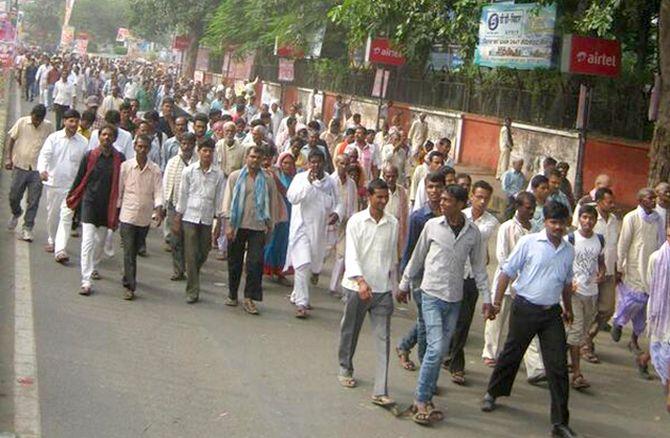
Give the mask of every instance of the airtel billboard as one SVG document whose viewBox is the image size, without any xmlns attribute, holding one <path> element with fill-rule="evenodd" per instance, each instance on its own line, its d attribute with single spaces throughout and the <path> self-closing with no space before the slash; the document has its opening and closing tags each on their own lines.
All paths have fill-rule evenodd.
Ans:
<svg viewBox="0 0 670 438">
<path fill-rule="evenodd" d="M 611 77 L 616 77 L 620 75 L 622 57 L 621 54 L 621 46 L 619 41 L 568 34 L 564 36 L 563 43 L 561 66 L 561 70 L 568 73 L 592 75 Z"/>
<path fill-rule="evenodd" d="M 368 38 L 366 50 L 366 62 L 370 63 L 387 65 L 400 66 L 404 65 L 406 61 L 402 53 L 391 46 L 391 41 L 387 38 Z"/>
</svg>

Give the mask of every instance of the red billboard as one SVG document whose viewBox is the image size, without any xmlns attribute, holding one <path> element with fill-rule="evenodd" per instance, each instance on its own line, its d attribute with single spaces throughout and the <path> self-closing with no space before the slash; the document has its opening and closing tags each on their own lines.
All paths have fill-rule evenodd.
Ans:
<svg viewBox="0 0 670 438">
<path fill-rule="evenodd" d="M 561 70 L 568 73 L 615 77 L 620 74 L 622 57 L 621 56 L 621 46 L 619 41 L 574 35 L 565 35 L 563 43 Z"/>
<path fill-rule="evenodd" d="M 406 60 L 400 51 L 392 47 L 389 38 L 369 38 L 368 41 L 366 53 L 366 61 L 371 63 L 398 66 L 405 65 Z"/>
<path fill-rule="evenodd" d="M 190 43 L 190 36 L 188 35 L 179 35 L 174 37 L 173 44 L 172 46 L 173 50 L 183 51 L 187 49 L 189 47 Z"/>
</svg>

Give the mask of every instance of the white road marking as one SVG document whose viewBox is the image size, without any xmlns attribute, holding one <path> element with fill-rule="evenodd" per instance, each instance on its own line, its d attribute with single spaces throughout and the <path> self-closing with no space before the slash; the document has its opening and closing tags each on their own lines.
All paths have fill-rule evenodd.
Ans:
<svg viewBox="0 0 670 438">
<path fill-rule="evenodd" d="M 30 262 L 30 243 L 15 239 L 15 261 L 14 266 L 15 308 L 14 317 L 15 327 L 14 350 L 14 429 L 17 436 L 28 438 L 36 438 L 41 436 L 41 426 L 39 398 L 36 347 L 34 325 Z M 20 96 L 15 89 L 14 93 L 16 118 L 21 115 L 20 104 Z"/>
</svg>

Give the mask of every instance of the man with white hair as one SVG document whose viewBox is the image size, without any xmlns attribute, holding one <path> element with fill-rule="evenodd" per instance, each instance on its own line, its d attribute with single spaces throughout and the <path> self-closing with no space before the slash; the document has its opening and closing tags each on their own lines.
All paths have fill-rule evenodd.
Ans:
<svg viewBox="0 0 670 438">
<path fill-rule="evenodd" d="M 573 213 L 572 225 L 576 228 L 580 227 L 579 226 L 579 220 L 578 213 L 581 206 L 586 205 L 591 205 L 596 206 L 597 202 L 595 198 L 596 193 L 599 188 L 605 188 L 612 189 L 612 183 L 611 179 L 608 175 L 604 174 L 600 174 L 595 178 L 594 187 L 590 191 L 577 201 L 577 203 Z"/>
<path fill-rule="evenodd" d="M 670 225 L 670 216 L 669 212 L 670 208 L 670 185 L 666 182 L 661 182 L 655 187 L 655 191 L 657 196 L 657 200 L 656 211 L 661 217 L 661 221 L 665 226 Z"/>
<path fill-rule="evenodd" d="M 638 354 L 643 353 L 638 344 L 638 336 L 644 332 L 646 325 L 646 309 L 648 297 L 648 285 L 646 276 L 649 260 L 652 253 L 658 249 L 664 240 L 664 225 L 661 221 L 661 217 L 655 209 L 656 205 L 656 192 L 650 188 L 643 188 L 637 193 L 638 207 L 624 217 L 617 250 L 617 267 L 616 274 L 618 298 L 611 336 L 616 343 L 620 340 L 623 326 L 632 321 L 633 331 L 629 345 L 630 349 Z"/>
</svg>

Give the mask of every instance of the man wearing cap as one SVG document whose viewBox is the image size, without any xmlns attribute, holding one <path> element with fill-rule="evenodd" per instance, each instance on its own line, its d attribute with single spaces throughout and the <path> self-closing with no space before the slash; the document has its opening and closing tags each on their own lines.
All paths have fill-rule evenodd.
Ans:
<svg viewBox="0 0 670 438">
<path fill-rule="evenodd" d="M 80 115 L 75 109 L 68 109 L 63 114 L 64 129 L 52 133 L 45 141 L 38 158 L 37 169 L 45 187 L 47 207 L 47 234 L 48 238 L 45 251 L 52 254 L 58 246 L 56 260 L 60 262 L 67 260 L 65 248 L 70 231 L 73 213 L 63 202 L 75 178 L 80 163 L 87 149 L 88 143 L 85 137 L 77 132 L 80 119 Z M 60 234 L 60 242 L 55 242 Z"/>
</svg>

